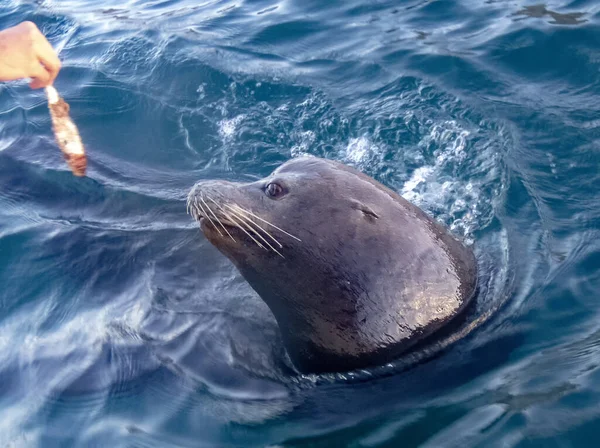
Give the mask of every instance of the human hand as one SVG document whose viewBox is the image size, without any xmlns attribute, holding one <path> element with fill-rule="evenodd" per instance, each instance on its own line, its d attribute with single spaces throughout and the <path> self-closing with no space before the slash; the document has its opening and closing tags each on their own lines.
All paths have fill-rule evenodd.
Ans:
<svg viewBox="0 0 600 448">
<path fill-rule="evenodd" d="M 61 64 L 55 51 L 36 25 L 31 22 L 23 22 L 18 25 L 0 32 L 0 81 L 8 81 L 26 78 L 31 78 L 32 82 L 28 85 L 33 89 L 42 88 L 52 84 L 60 70 Z"/>
</svg>

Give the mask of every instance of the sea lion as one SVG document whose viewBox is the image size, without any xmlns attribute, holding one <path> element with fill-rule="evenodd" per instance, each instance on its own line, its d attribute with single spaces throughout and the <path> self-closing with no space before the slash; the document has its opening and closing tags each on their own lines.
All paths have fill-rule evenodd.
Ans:
<svg viewBox="0 0 600 448">
<path fill-rule="evenodd" d="M 476 262 L 472 252 L 423 211 L 377 181 L 350 167 L 337 162 L 310 156 L 289 160 L 264 179 L 249 183 L 237 183 L 210 180 L 197 182 L 188 194 L 188 207 L 207 239 L 232 261 L 242 275 L 266 303 L 276 318 L 287 351 L 295 367 L 302 373 L 342 372 L 391 362 L 416 345 L 445 327 L 463 313 L 475 295 L 477 280 Z"/>
</svg>

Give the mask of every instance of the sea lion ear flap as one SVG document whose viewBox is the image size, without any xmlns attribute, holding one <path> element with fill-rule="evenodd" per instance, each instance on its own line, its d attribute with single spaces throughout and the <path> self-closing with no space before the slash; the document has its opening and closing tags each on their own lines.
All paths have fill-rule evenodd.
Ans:
<svg viewBox="0 0 600 448">
<path fill-rule="evenodd" d="M 371 220 L 374 220 L 379 219 L 379 215 L 373 210 L 370 207 L 363 203 L 358 201 L 352 201 L 352 207 L 362 212 L 365 216 Z"/>
</svg>

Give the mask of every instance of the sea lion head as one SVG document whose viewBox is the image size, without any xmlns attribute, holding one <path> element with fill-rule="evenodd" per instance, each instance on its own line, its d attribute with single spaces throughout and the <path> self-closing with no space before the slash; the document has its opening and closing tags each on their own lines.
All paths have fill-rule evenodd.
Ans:
<svg viewBox="0 0 600 448">
<path fill-rule="evenodd" d="M 244 277 L 270 308 L 278 322 L 286 348 L 295 366 L 302 372 L 322 372 L 343 371 L 388 362 L 447 323 L 463 310 L 473 295 L 475 284 L 475 263 L 471 253 L 422 211 L 373 179 L 343 164 L 314 157 L 304 157 L 288 161 L 266 178 L 251 183 L 237 183 L 211 180 L 198 182 L 189 193 L 188 206 L 207 239 L 231 260 Z"/>
</svg>

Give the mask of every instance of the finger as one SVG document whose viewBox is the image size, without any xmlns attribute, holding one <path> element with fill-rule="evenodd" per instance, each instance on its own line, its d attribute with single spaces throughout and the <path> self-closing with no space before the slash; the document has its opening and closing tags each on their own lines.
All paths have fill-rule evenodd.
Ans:
<svg viewBox="0 0 600 448">
<path fill-rule="evenodd" d="M 52 84 L 57 76 L 61 67 L 60 61 L 56 58 L 48 59 L 44 57 L 39 57 L 40 61 L 47 70 L 49 76 L 49 80 L 48 84 Z"/>
<path fill-rule="evenodd" d="M 40 41 L 37 52 L 40 63 L 45 67 L 50 77 L 49 84 L 53 83 L 61 67 L 61 63 L 56 53 L 50 44 L 45 39 Z"/>
<path fill-rule="evenodd" d="M 40 32 L 38 38 L 36 38 L 35 47 L 36 55 L 39 61 L 46 69 L 50 77 L 49 84 L 52 84 L 58 73 L 61 67 L 60 61 L 54 49 L 43 35 Z"/>
<path fill-rule="evenodd" d="M 40 64 L 36 64 L 30 76 L 33 79 L 29 86 L 33 89 L 36 89 L 45 87 L 50 84 L 50 74 L 45 67 Z"/>
</svg>

